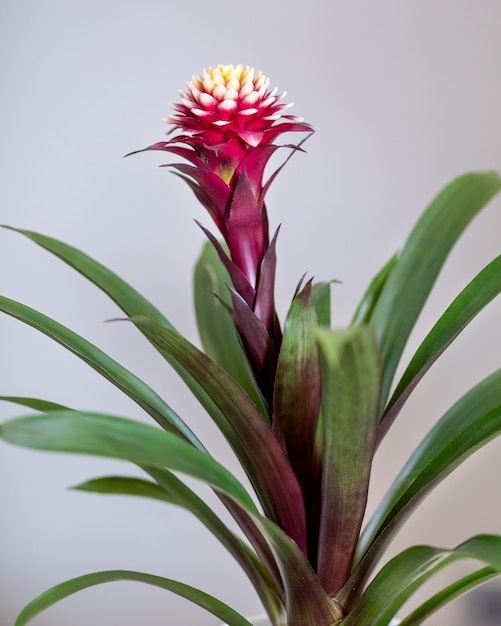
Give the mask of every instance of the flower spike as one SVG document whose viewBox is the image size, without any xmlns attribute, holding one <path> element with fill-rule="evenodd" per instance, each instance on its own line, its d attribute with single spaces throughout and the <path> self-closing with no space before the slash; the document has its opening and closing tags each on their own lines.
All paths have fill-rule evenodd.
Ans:
<svg viewBox="0 0 501 626">
<path fill-rule="evenodd" d="M 275 265 L 265 260 L 274 258 L 274 252 L 270 250 L 270 240 L 266 207 L 264 202 L 266 193 L 281 167 L 263 184 L 264 170 L 272 155 L 282 146 L 294 151 L 300 149 L 298 145 L 279 146 L 274 142 L 285 132 L 312 132 L 312 128 L 299 117 L 284 113 L 292 105 L 282 101 L 286 94 L 270 88 L 269 80 L 261 73 L 248 66 L 219 65 L 202 71 L 201 75 L 194 77 L 180 93 L 181 101 L 171 105 L 173 112 L 163 120 L 172 126 L 167 134 L 172 136 L 166 141 L 153 144 L 146 150 L 161 150 L 181 157 L 189 162 L 170 164 L 188 184 L 200 202 L 208 212 L 226 243 L 229 253 L 223 262 L 234 280 L 234 288 L 248 307 L 246 316 L 254 315 L 267 333 L 274 349 L 265 356 L 269 373 L 275 373 L 269 361 L 276 361 L 280 346 L 281 334 L 274 308 L 273 286 Z M 262 381 L 264 372 L 255 371 L 256 379 Z M 217 246 L 219 256 L 226 255 L 221 246 Z M 235 321 L 240 333 L 243 326 Z M 247 338 L 243 337 L 243 343 L 247 344 Z"/>
</svg>

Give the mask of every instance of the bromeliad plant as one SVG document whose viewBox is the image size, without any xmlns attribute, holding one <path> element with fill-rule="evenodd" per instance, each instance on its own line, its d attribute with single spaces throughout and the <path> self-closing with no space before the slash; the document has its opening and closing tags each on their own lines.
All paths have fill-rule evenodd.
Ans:
<svg viewBox="0 0 501 626">
<path fill-rule="evenodd" d="M 204 353 L 175 330 L 163 314 L 123 280 L 80 251 L 49 237 L 23 230 L 18 231 L 73 267 L 106 293 L 179 374 L 217 425 L 237 456 L 253 488 L 253 494 L 207 452 L 201 441 L 155 391 L 88 341 L 45 315 L 2 296 L 0 309 L 44 333 L 73 352 L 141 406 L 161 428 L 110 415 L 73 410 L 34 398 L 2 397 L 40 412 L 3 423 L 0 434 L 5 441 L 32 448 L 99 455 L 131 461 L 142 469 L 147 478 L 111 476 L 92 480 L 78 487 L 86 491 L 141 495 L 181 506 L 195 514 L 237 560 L 257 592 L 273 626 L 387 626 L 414 591 L 448 564 L 463 558 L 480 560 L 482 567 L 440 591 L 402 620 L 404 626 L 416 626 L 451 600 L 501 573 L 501 536 L 479 535 L 454 548 L 410 547 L 377 570 L 382 555 L 403 524 L 430 491 L 470 455 L 501 432 L 501 369 L 476 385 L 442 416 L 409 459 L 362 531 L 373 456 L 414 388 L 459 332 L 501 291 L 501 257 L 497 257 L 466 286 L 429 331 L 398 381 L 394 376 L 409 335 L 449 252 L 470 221 L 501 188 L 501 178 L 495 173 L 472 173 L 456 179 L 435 198 L 415 226 L 403 248 L 376 274 L 346 330 L 330 330 L 330 284 L 300 281 L 282 328 L 274 304 L 277 233 L 269 238 L 265 196 L 281 167 L 263 183 L 266 163 L 282 147 L 297 152 L 301 144 L 282 146 L 275 142 L 284 133 L 311 133 L 311 127 L 296 117 L 283 114 L 287 107 L 262 74 L 241 66 L 219 66 L 193 78 L 167 122 L 177 131 L 171 139 L 146 148 L 179 156 L 183 162 L 169 165 L 190 187 L 213 219 L 222 240 L 203 227 L 208 239 L 195 270 L 195 307 Z M 114 580 L 133 580 L 153 584 L 191 599 L 231 626 L 251 626 L 238 612 L 203 592 L 176 581 L 133 571 L 104 571 L 69 580 L 41 595 L 22 611 L 15 625 L 21 626 L 56 601 L 89 586 Z M 241 530 L 243 538 L 235 535 L 215 512 L 179 478 L 179 474 L 194 477 L 211 486 Z"/>
</svg>

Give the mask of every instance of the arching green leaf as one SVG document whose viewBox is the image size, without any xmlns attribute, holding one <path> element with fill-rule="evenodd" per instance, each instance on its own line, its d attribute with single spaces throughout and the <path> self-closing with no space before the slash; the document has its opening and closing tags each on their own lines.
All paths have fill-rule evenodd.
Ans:
<svg viewBox="0 0 501 626">
<path fill-rule="evenodd" d="M 406 550 L 395 557 L 384 566 L 342 623 L 342 626 L 386 626 L 413 593 L 428 580 L 448 565 L 460 559 L 473 559 L 481 561 L 501 573 L 501 536 L 489 535 L 478 535 L 451 550 L 426 546 L 415 546 Z"/>
<path fill-rule="evenodd" d="M 204 449 L 195 436 L 182 420 L 149 386 L 94 345 L 61 324 L 37 311 L 18 302 L 0 296 L 0 311 L 12 316 L 31 326 L 54 340 L 77 356 L 131 398 L 164 428 L 180 435 L 197 447 Z"/>
<path fill-rule="evenodd" d="M 501 188 L 501 179 L 496 172 L 466 174 L 456 179 L 440 192 L 421 217 L 411 233 L 403 249 L 382 290 L 370 319 L 370 325 L 374 328 L 381 351 L 383 372 L 383 389 L 381 405 L 383 410 L 389 393 L 395 371 L 408 338 L 442 267 L 451 249 L 461 234 L 473 218 Z"/>
<path fill-rule="evenodd" d="M 501 292 L 501 256 L 498 256 L 482 270 L 454 300 L 437 322 L 416 351 L 402 377 L 389 403 L 378 434 L 378 439 L 381 440 L 383 434 L 388 430 L 405 401 L 426 372 L 466 326 L 474 319 L 479 312 Z"/>
<path fill-rule="evenodd" d="M 36 449 L 96 455 L 130 461 L 136 464 L 176 470 L 206 482 L 219 492 L 230 497 L 248 509 L 255 510 L 253 501 L 239 482 L 222 466 L 206 453 L 197 449 L 175 434 L 161 430 L 152 426 L 127 419 L 98 413 L 57 411 L 52 413 L 18 418 L 0 424 L 0 437 L 13 444 Z"/>
<path fill-rule="evenodd" d="M 174 359 L 194 378 L 218 409 L 212 416 L 217 425 L 232 447 L 247 473 L 269 516 L 283 528 L 297 542 L 301 549 L 306 550 L 305 512 L 302 493 L 296 477 L 285 455 L 270 429 L 255 406 L 234 379 L 206 355 L 177 333 L 150 321 L 137 319 L 132 320 L 149 338 Z"/>
<path fill-rule="evenodd" d="M 491 567 L 484 567 L 464 577 L 443 589 L 413 611 L 401 621 L 401 626 L 417 626 L 422 623 L 439 610 L 454 600 L 474 589 L 490 581 L 499 576 L 501 572 Z"/>
<path fill-rule="evenodd" d="M 15 622 L 15 626 L 24 626 L 36 616 L 57 602 L 77 592 L 95 585 L 118 581 L 134 581 L 149 584 L 174 593 L 183 597 L 207 610 L 226 622 L 230 626 L 253 626 L 250 622 L 228 606 L 215 598 L 197 589 L 174 580 L 139 572 L 123 570 L 112 570 L 89 574 L 72 579 L 53 587 L 42 594 L 25 607 Z"/>
</svg>

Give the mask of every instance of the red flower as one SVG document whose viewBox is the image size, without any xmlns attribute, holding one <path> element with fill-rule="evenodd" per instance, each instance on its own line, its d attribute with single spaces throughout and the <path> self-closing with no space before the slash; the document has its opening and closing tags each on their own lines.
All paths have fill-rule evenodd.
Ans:
<svg viewBox="0 0 501 626">
<path fill-rule="evenodd" d="M 201 76 L 194 76 L 181 94 L 181 103 L 171 105 L 175 112 L 163 120 L 174 127 L 168 132 L 181 131 L 167 141 L 151 145 L 146 150 L 162 150 L 182 157 L 189 162 L 171 164 L 182 176 L 211 216 L 228 246 L 228 256 L 216 239 L 206 230 L 207 235 L 215 246 L 232 279 L 235 290 L 233 316 L 243 341 L 251 353 L 255 352 L 256 318 L 263 332 L 259 354 L 250 357 L 254 364 L 257 377 L 266 372 L 266 379 L 273 372 L 281 335 L 274 307 L 275 237 L 270 241 L 267 215 L 264 201 L 267 190 L 281 168 L 272 174 L 267 182 L 263 183 L 264 170 L 271 156 L 280 146 L 273 142 L 284 132 L 312 132 L 312 128 L 298 117 L 282 113 L 292 105 L 281 102 L 285 93 L 278 95 L 276 89 L 270 90 L 269 81 L 262 73 L 241 65 L 220 65 L 203 71 Z M 290 145 L 284 146 L 296 150 L 300 146 Z M 270 350 L 270 340 L 276 349 Z"/>
</svg>

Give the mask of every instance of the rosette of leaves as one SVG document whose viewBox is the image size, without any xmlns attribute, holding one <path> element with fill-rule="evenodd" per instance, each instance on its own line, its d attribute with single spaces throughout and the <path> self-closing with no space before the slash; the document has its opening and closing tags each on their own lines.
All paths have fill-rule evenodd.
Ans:
<svg viewBox="0 0 501 626">
<path fill-rule="evenodd" d="M 493 260 L 460 292 L 422 341 L 398 380 L 395 374 L 411 332 L 452 247 L 473 218 L 501 188 L 501 178 L 494 172 L 467 174 L 453 181 L 433 200 L 415 226 L 402 249 L 376 275 L 364 295 L 348 329 L 331 330 L 329 283 L 300 282 L 281 329 L 273 304 L 275 259 L 274 239 L 268 240 L 263 200 L 250 189 L 245 168 L 233 168 L 238 182 L 227 197 L 247 197 L 243 212 L 261 220 L 254 231 L 266 244 L 247 258 L 242 252 L 245 229 L 239 221 L 235 237 L 226 239 L 230 251 L 210 235 L 195 269 L 195 306 L 203 351 L 181 335 L 161 312 L 121 278 L 79 250 L 47 236 L 24 230 L 19 232 L 78 271 L 111 298 L 189 387 L 229 443 L 249 480 L 251 492 L 205 449 L 202 441 L 151 387 L 86 339 L 42 313 L 2 296 L 0 310 L 59 342 L 137 403 L 156 423 L 150 425 L 114 415 L 70 409 L 54 401 L 23 397 L 1 396 L 37 412 L 2 423 L 0 437 L 13 444 L 36 449 L 87 454 L 130 461 L 142 471 L 141 477 L 109 476 L 93 479 L 77 487 L 83 491 L 142 496 L 185 508 L 212 532 L 240 565 L 259 596 L 273 626 L 387 626 L 409 597 L 435 574 L 459 559 L 474 559 L 480 563 L 476 571 L 437 592 L 402 620 L 403 626 L 416 626 L 456 597 L 501 574 L 501 536 L 479 535 L 452 547 L 412 546 L 380 567 L 386 548 L 425 496 L 467 458 L 501 432 L 501 369 L 466 392 L 436 423 L 405 464 L 366 526 L 362 527 L 374 455 L 415 387 L 452 341 L 501 290 L 501 256 Z M 116 570 L 87 574 L 55 586 L 24 607 L 15 624 L 21 626 L 59 600 L 89 586 L 117 580 L 134 580 L 166 589 L 199 604 L 230 626 L 251 626 L 249 621 L 223 602 L 184 583 L 141 572 Z M 238 535 L 182 480 L 185 475 L 210 485 L 242 532 Z M 189 169 L 199 186 L 189 183 L 199 195 L 208 181 Z M 231 252 L 233 245 L 242 264 L 240 269 Z M 292 130 L 303 130 L 294 119 Z"/>
</svg>

